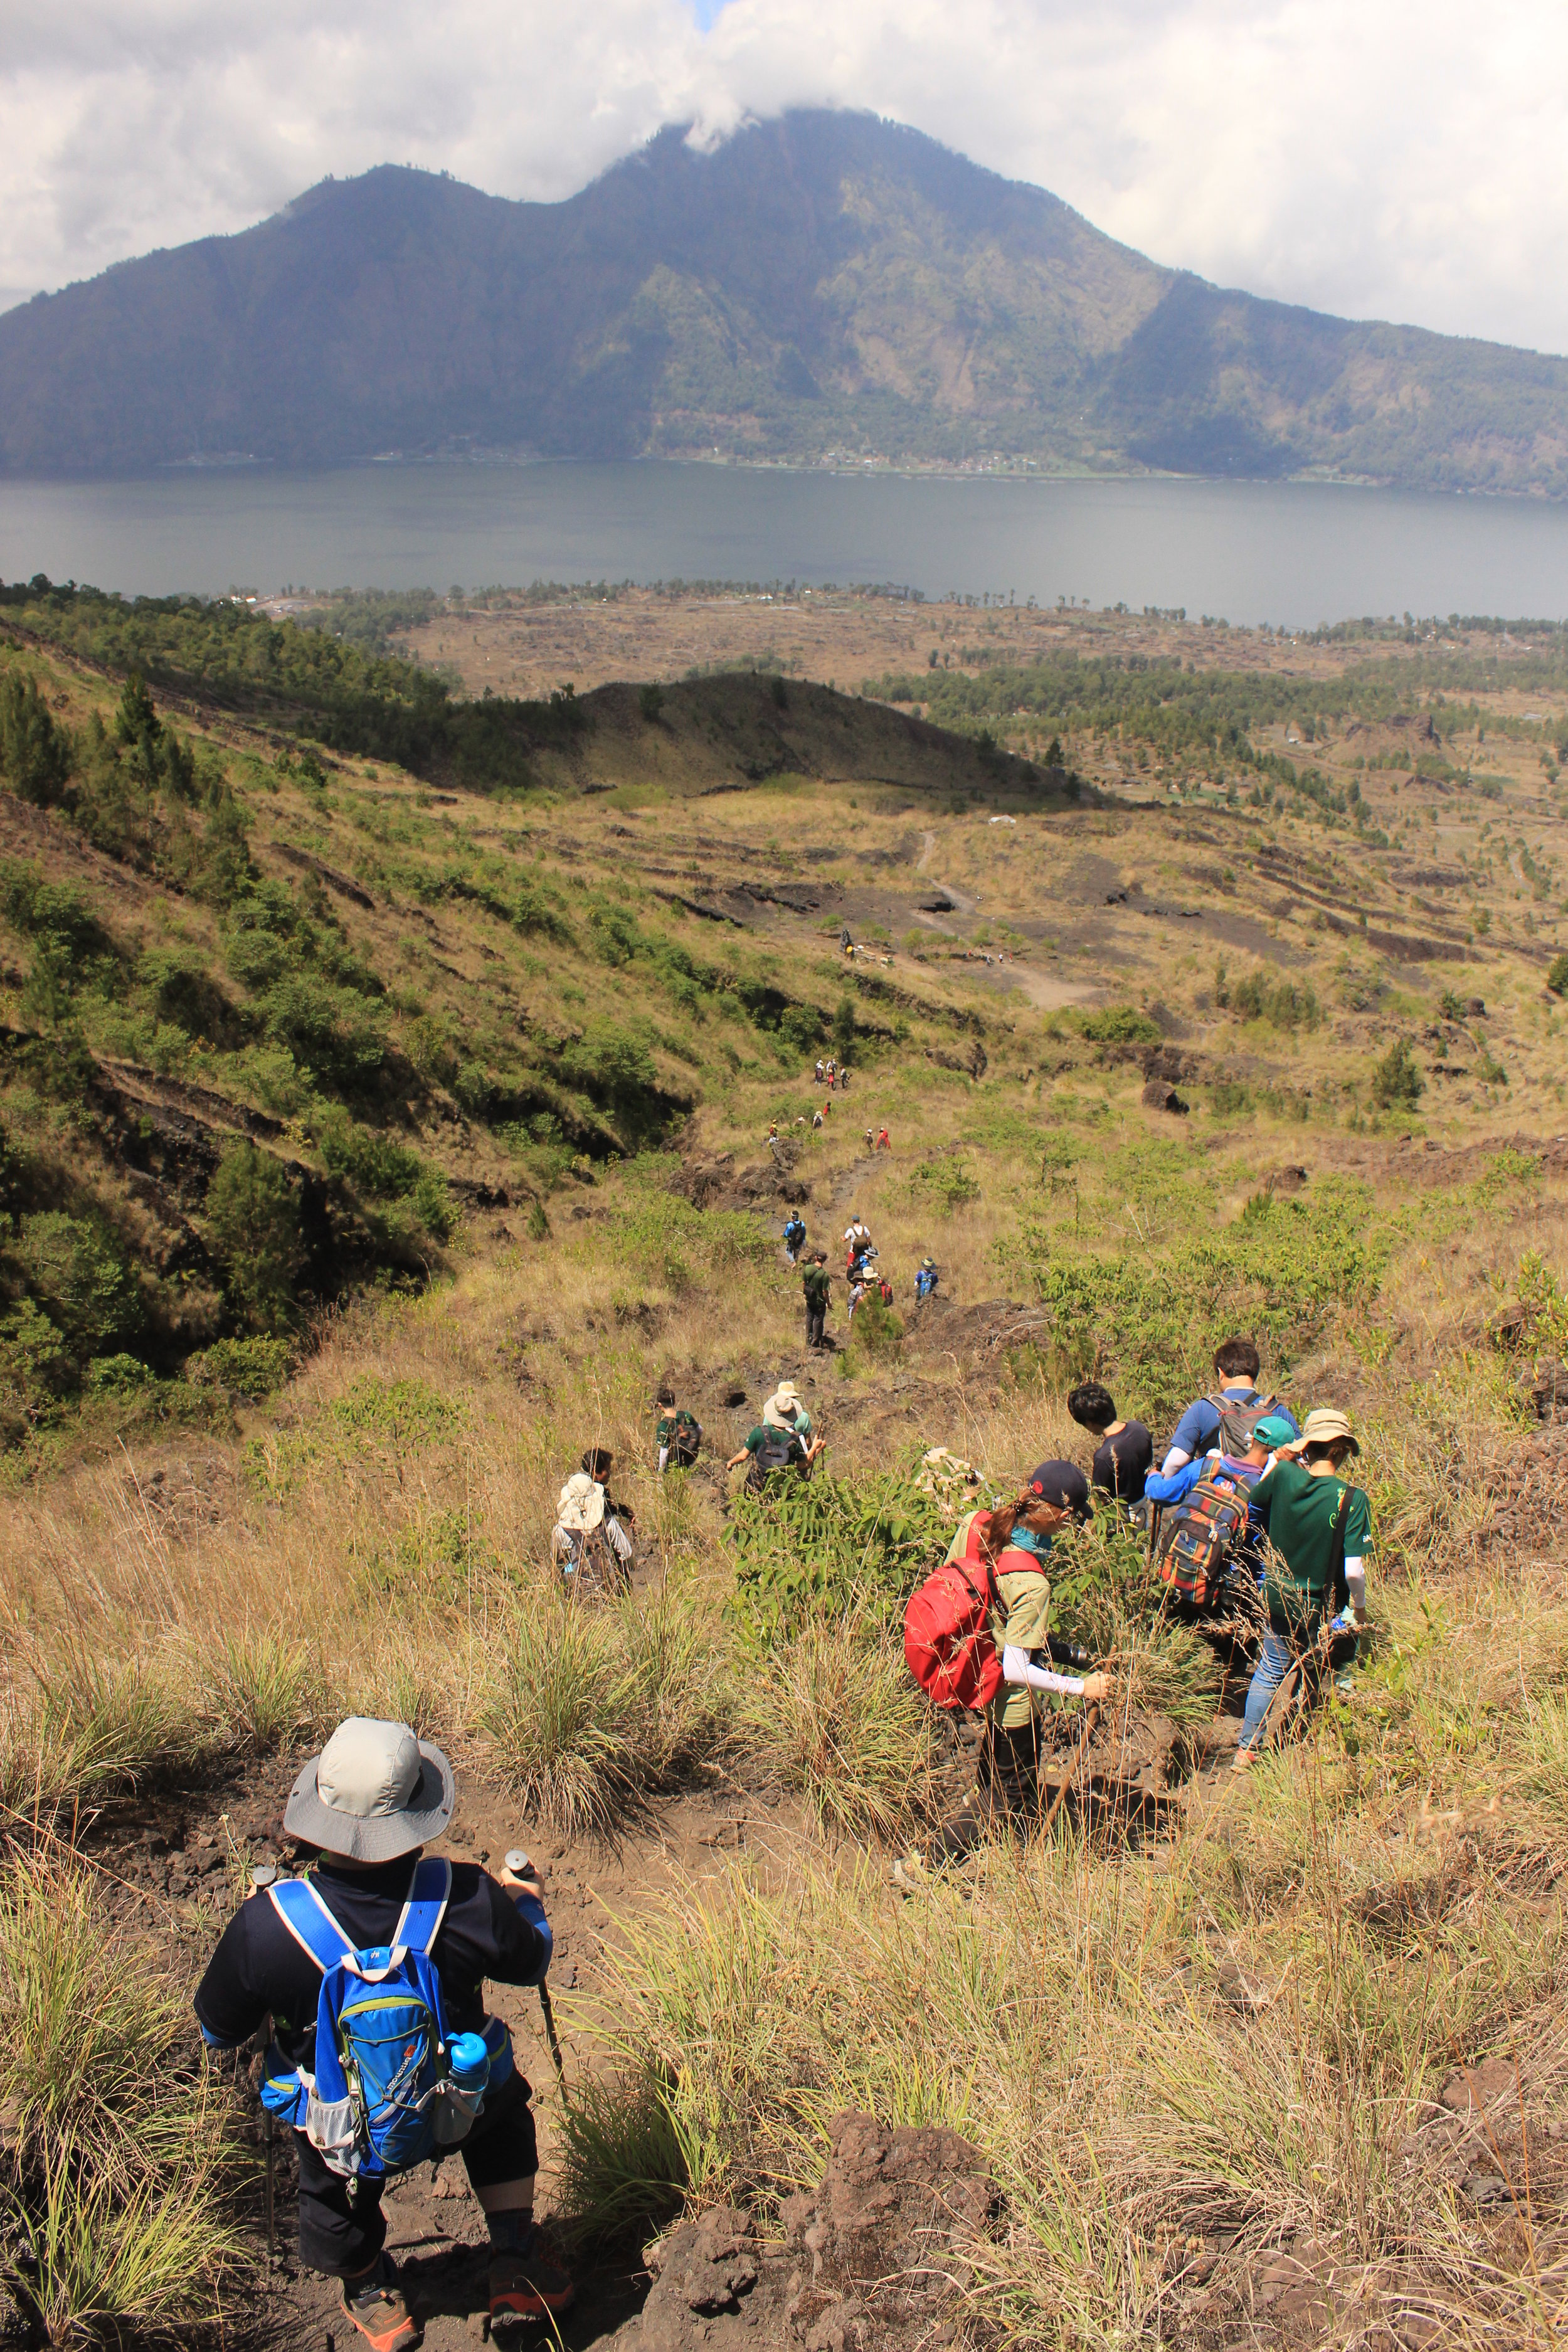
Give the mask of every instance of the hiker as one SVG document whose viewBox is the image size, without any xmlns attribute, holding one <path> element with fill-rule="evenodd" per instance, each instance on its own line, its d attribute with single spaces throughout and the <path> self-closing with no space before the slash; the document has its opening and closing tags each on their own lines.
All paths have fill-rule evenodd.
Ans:
<svg viewBox="0 0 1568 2352">
<path fill-rule="evenodd" d="M 826 1253 L 819 1248 L 812 1255 L 803 1276 L 806 1329 L 805 1343 L 808 1350 L 820 1350 L 826 1346 L 825 1321 L 828 1307 L 831 1278 L 826 1270 Z"/>
<path fill-rule="evenodd" d="M 776 1139 L 778 1133 L 777 1120 L 772 1120 L 769 1124 L 767 1139 L 770 1143 Z"/>
<path fill-rule="evenodd" d="M 890 1137 L 888 1126 L 884 1122 L 878 1132 L 875 1148 L 879 1150 L 890 1150 Z"/>
<path fill-rule="evenodd" d="M 842 1237 L 847 1248 L 847 1265 L 872 1245 L 871 1233 L 857 1213 L 853 1216 Z"/>
<path fill-rule="evenodd" d="M 687 1469 L 694 1465 L 701 1444 L 701 1426 L 689 1411 L 678 1407 L 674 1392 L 667 1389 L 660 1391 L 657 1406 L 664 1409 L 656 1426 L 658 1472 L 663 1475 L 669 1468 Z"/>
<path fill-rule="evenodd" d="M 857 1310 L 865 1299 L 868 1286 L 868 1275 L 863 1260 L 857 1260 L 848 1274 L 847 1321 L 851 1327 Z"/>
<path fill-rule="evenodd" d="M 1265 1416 L 1254 1425 L 1247 1452 L 1234 1456 L 1217 1447 L 1167 1476 L 1151 1472 L 1144 1493 L 1155 1514 L 1151 1546 L 1168 1597 L 1183 1614 L 1197 1615 L 1222 1600 L 1245 1605 L 1245 1614 L 1256 1614 L 1256 1595 L 1262 1586 L 1262 1523 L 1249 1498 L 1273 1452 L 1293 1443 L 1292 1425 L 1282 1414 Z"/>
<path fill-rule="evenodd" d="M 824 1057 L 818 1056 L 816 1061 L 814 1076 L 815 1083 L 820 1086 L 824 1079 Z"/>
<path fill-rule="evenodd" d="M 835 1087 L 837 1066 L 834 1057 L 828 1056 L 826 1066 L 826 1074 L 827 1089 L 831 1092 Z"/>
<path fill-rule="evenodd" d="M 1044 1809 L 1037 1773 L 1041 1745 L 1037 1693 L 1100 1705 L 1112 1686 L 1104 1672 L 1060 1672 L 1058 1665 L 1089 1662 L 1048 1630 L 1050 1589 L 1043 1565 L 1054 1536 L 1073 1516 L 1072 1507 L 1034 1492 L 1037 1479 L 1059 1489 L 1050 1473 L 1073 1465 L 1041 1465 L 1023 1493 L 991 1511 L 972 1511 L 960 1520 L 946 1558 L 990 1577 L 995 1598 L 987 1616 L 991 1638 L 1000 1655 L 1000 1679 L 985 1707 L 986 1722 L 976 1784 L 961 1807 L 927 1844 L 923 1855 L 909 1856 L 894 1875 L 907 1879 L 908 1863 L 939 1866 L 962 1857 L 979 1843 L 998 1813 L 1026 1821 Z M 1037 1663 L 1041 1652 L 1052 1664 Z"/>
<path fill-rule="evenodd" d="M 798 1263 L 799 1255 L 806 1238 L 806 1227 L 797 1210 L 792 1210 L 783 1228 L 783 1239 L 788 1262 L 793 1266 Z"/>
<path fill-rule="evenodd" d="M 847 926 L 841 927 L 840 944 L 841 951 L 847 953 L 852 952 L 852 940 L 850 932 Z"/>
<path fill-rule="evenodd" d="M 764 1401 L 762 1416 L 763 1424 L 769 1427 L 790 1429 L 808 1442 L 815 1432 L 812 1418 L 793 1382 L 786 1380 L 780 1381 L 772 1394 Z"/>
<path fill-rule="evenodd" d="M 922 1303 L 934 1295 L 939 1286 L 940 1271 L 933 1260 L 928 1255 L 921 1259 L 915 1276 L 914 1286 L 917 1303 Z"/>
<path fill-rule="evenodd" d="M 1293 1664 L 1310 1674 L 1320 1659 L 1334 1664 L 1335 1634 L 1349 1641 L 1351 1656 L 1365 1622 L 1366 1558 L 1373 1538 L 1370 1506 L 1365 1492 L 1341 1475 L 1342 1466 L 1361 1451 L 1346 1414 L 1332 1408 L 1310 1412 L 1300 1439 L 1273 1454 L 1253 1490 L 1252 1507 L 1267 1533 L 1272 1551 L 1264 1588 L 1271 1629 L 1262 1643 L 1250 1684 L 1234 1769 L 1251 1766 L 1270 1701 Z"/>
<path fill-rule="evenodd" d="M 569 1591 L 575 1593 L 627 1589 L 636 1549 L 625 1521 L 631 1515 L 610 1504 L 602 1478 L 586 1467 L 568 1478 L 561 1491 L 552 1548 Z M 602 1459 L 607 1466 L 612 1457 L 595 1449 L 584 1461 Z"/>
<path fill-rule="evenodd" d="M 864 1141 L 868 1150 L 874 1150 L 874 1130 L 868 1126 L 864 1132 Z"/>
<path fill-rule="evenodd" d="M 823 1108 L 818 1106 L 815 1111 L 811 1124 L 814 1130 L 822 1129 L 824 1125 Z"/>
<path fill-rule="evenodd" d="M 726 1463 L 726 1470 L 749 1463 L 745 1486 L 749 1492 L 763 1493 L 771 1478 L 785 1474 L 806 1475 L 826 1444 L 821 1437 L 806 1437 L 782 1418 L 770 1423 L 764 1415 L 764 1421 L 750 1432 L 742 1448 Z"/>
<path fill-rule="evenodd" d="M 1216 1392 L 1195 1399 L 1183 1412 L 1161 1466 L 1164 1476 L 1201 1455 L 1219 1438 L 1232 1456 L 1246 1453 L 1255 1422 L 1271 1412 L 1282 1415 L 1299 1435 L 1296 1419 L 1274 1395 L 1260 1393 L 1256 1386 L 1261 1363 L 1255 1345 L 1244 1337 L 1227 1339 L 1215 1352 L 1214 1368 L 1218 1386 Z"/>
<path fill-rule="evenodd" d="M 1081 1470 L 1068 1461 L 1052 1459 L 1038 1465 L 1029 1476 L 1026 1492 L 1036 1499 L 1069 1515 L 1081 1525 L 1091 1516 L 1089 1485 Z"/>
<path fill-rule="evenodd" d="M 1096 1490 L 1131 1506 L 1142 1500 L 1154 1451 L 1151 1433 L 1144 1423 L 1119 1419 L 1113 1399 L 1101 1384 L 1093 1381 L 1081 1383 L 1068 1395 L 1067 1407 L 1072 1419 L 1100 1439 L 1091 1462 L 1091 1484 Z"/>
<path fill-rule="evenodd" d="M 273 2020 L 261 2095 L 268 2112 L 292 2126 L 298 2157 L 300 2255 L 304 2266 L 340 2280 L 342 2313 L 376 2352 L 406 2352 L 421 2339 L 395 2268 L 384 2251 L 384 2184 L 458 2144 L 489 2235 L 489 2305 L 492 2330 L 555 2318 L 574 2300 L 571 2279 L 542 2257 L 532 2219 L 538 2158 L 529 2084 L 516 2069 L 506 2024 L 485 2011 L 483 1984 L 542 1985 L 552 1948 L 537 1876 L 491 1875 L 475 1862 L 420 1859 L 423 1847 L 447 1832 L 456 1805 L 456 1780 L 446 1757 L 401 1723 L 350 1717 L 297 1777 L 283 1816 L 286 1833 L 316 1854 L 308 1873 L 252 1892 L 227 1923 L 194 1999 L 206 2046 L 233 2052 Z M 384 2009 L 395 1988 L 399 2073 L 389 2088 L 382 2044 L 352 2020 L 356 1956 Z M 415 2089 L 430 2104 L 422 2113 L 404 2095 Z M 406 2070 L 416 2050 L 424 2063 L 410 2083 Z M 390 1946 L 406 1956 L 386 1968 Z"/>
<path fill-rule="evenodd" d="M 850 1083 L 851 1073 L 847 1066 L 841 1066 L 838 1074 L 838 1088 L 841 1093 L 848 1091 Z"/>
</svg>

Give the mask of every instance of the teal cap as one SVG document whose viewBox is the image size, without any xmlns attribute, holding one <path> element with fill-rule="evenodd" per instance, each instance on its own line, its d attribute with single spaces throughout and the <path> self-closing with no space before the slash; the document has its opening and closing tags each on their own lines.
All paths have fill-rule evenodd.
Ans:
<svg viewBox="0 0 1568 2352">
<path fill-rule="evenodd" d="M 1277 1413 L 1261 1418 L 1254 1426 L 1254 1436 L 1274 1450 L 1295 1444 L 1297 1440 L 1297 1433 L 1289 1421 Z"/>
</svg>

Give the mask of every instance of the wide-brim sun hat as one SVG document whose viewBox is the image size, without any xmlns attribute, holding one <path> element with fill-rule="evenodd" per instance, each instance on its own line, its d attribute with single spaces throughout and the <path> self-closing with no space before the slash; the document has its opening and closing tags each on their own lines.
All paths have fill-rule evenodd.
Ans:
<svg viewBox="0 0 1568 2352">
<path fill-rule="evenodd" d="M 367 1864 L 391 1862 L 440 1836 L 450 1823 L 456 1802 L 456 1778 L 444 1753 L 421 1740 L 406 1724 L 353 1716 L 340 1726 L 319 1756 L 310 1759 L 294 1783 L 285 1809 L 284 1828 L 291 1837 L 329 1853 Z"/>
<path fill-rule="evenodd" d="M 765 1402 L 762 1411 L 764 1425 L 774 1427 L 792 1427 L 795 1415 L 800 1411 L 801 1400 L 793 1383 L 783 1381 Z"/>
<path fill-rule="evenodd" d="M 1308 1445 L 1331 1444 L 1336 1441 L 1348 1441 L 1352 1452 L 1359 1455 L 1361 1450 L 1347 1416 L 1336 1408 L 1317 1409 L 1309 1415 L 1302 1432 L 1303 1443 Z"/>
<path fill-rule="evenodd" d="M 558 1524 L 569 1533 L 589 1533 L 602 1523 L 605 1510 L 604 1488 L 584 1472 L 572 1475 L 562 1488 L 558 1501 Z"/>
</svg>

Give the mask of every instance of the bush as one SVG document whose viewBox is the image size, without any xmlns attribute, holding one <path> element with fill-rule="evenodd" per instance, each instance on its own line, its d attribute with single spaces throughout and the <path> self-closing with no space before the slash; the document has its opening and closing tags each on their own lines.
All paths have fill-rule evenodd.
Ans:
<svg viewBox="0 0 1568 2352">
<path fill-rule="evenodd" d="M 0 681 L 0 774 L 20 798 L 42 808 L 58 805 L 65 793 L 74 761 L 70 736 L 54 719 L 33 678 L 14 676 Z"/>
<path fill-rule="evenodd" d="M 1121 1045 L 1160 1045 L 1163 1035 L 1158 1026 L 1148 1015 L 1131 1006 L 1121 1005 L 1080 1016 L 1079 1024 L 1082 1036 L 1094 1043 Z"/>
<path fill-rule="evenodd" d="M 1373 1068 L 1372 1089 L 1373 1102 L 1381 1108 L 1413 1108 L 1425 1091 L 1425 1080 L 1416 1065 L 1407 1041 L 1396 1039 Z"/>
<path fill-rule="evenodd" d="M 1549 968 L 1545 983 L 1547 989 L 1559 996 L 1568 995 L 1568 951 L 1556 956 Z"/>
<path fill-rule="evenodd" d="M 853 998 L 847 993 L 841 997 L 835 1013 L 832 1032 L 832 1047 L 835 1057 L 841 1066 L 852 1060 L 857 1033 L 856 1009 Z"/>
<path fill-rule="evenodd" d="M 639 712 L 644 720 L 651 724 L 658 720 L 664 706 L 665 697 L 662 688 L 656 683 L 649 682 L 639 687 L 637 698 Z"/>
<path fill-rule="evenodd" d="M 187 1360 L 184 1368 L 184 1378 L 199 1385 L 210 1383 L 222 1387 L 248 1401 L 260 1402 L 276 1391 L 289 1379 L 293 1355 L 289 1341 L 269 1336 L 222 1339 Z"/>
<path fill-rule="evenodd" d="M 301 1255 L 299 1203 L 283 1167 L 247 1139 L 237 1139 L 226 1147 L 208 1190 L 205 1216 L 214 1249 L 224 1267 L 228 1293 L 255 1325 L 273 1331 L 289 1319 Z"/>
<path fill-rule="evenodd" d="M 1266 971 L 1258 971 L 1230 985 L 1223 994 L 1216 989 L 1217 999 L 1243 1019 L 1259 1020 L 1284 1030 L 1318 1027 L 1321 1018 L 1321 1006 L 1310 983 L 1297 983 L 1282 974 L 1270 981 Z"/>
<path fill-rule="evenodd" d="M 981 1196 L 982 1187 L 965 1162 L 958 1158 L 940 1157 L 919 1161 L 908 1178 L 911 1189 L 924 1193 L 935 1213 L 945 1217 Z"/>
<path fill-rule="evenodd" d="M 851 1341 L 856 1349 L 873 1359 L 896 1357 L 905 1338 L 905 1328 L 901 1318 L 874 1292 L 869 1292 L 856 1309 L 850 1328 Z"/>
<path fill-rule="evenodd" d="M 748 1643 L 765 1648 L 788 1640 L 815 1622 L 843 1620 L 854 1611 L 871 1623 L 891 1622 L 927 1569 L 945 1549 L 951 1530 L 933 1496 L 915 1486 L 910 1474 L 900 1470 L 871 1480 L 836 1480 L 820 1472 L 811 1478 L 781 1478 L 762 1495 L 744 1489 L 736 1496 L 723 1538 L 734 1562 L 735 1590 L 731 1611 Z"/>
<path fill-rule="evenodd" d="M 79 1367 L 105 1349 L 105 1343 L 133 1329 L 140 1321 L 140 1307 L 133 1277 L 114 1240 L 97 1225 L 62 1212 L 51 1211 L 26 1215 L 6 1254 L 27 1293 L 43 1308 Z"/>
</svg>

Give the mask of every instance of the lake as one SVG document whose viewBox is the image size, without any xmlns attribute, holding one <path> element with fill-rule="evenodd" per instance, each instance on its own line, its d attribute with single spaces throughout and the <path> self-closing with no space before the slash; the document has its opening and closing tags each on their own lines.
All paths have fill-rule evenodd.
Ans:
<svg viewBox="0 0 1568 2352">
<path fill-rule="evenodd" d="M 1464 613 L 1551 618 L 1568 614 L 1568 509 L 1542 502 L 1402 493 L 1310 484 L 1220 483 L 1179 479 L 1042 481 L 777 471 L 651 462 L 585 465 L 362 467 L 310 475 L 248 469 L 173 474 L 137 482 L 0 482 L 0 579 L 47 573 L 129 593 L 351 586 L 524 585 L 533 581 L 701 579 L 898 583 L 924 591 L 1165 607 L 1296 628 L 1358 614 Z"/>
</svg>

